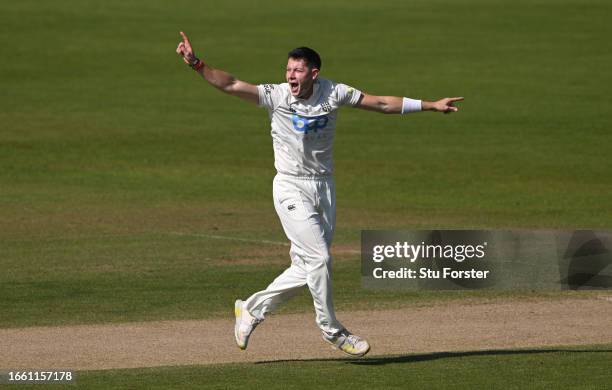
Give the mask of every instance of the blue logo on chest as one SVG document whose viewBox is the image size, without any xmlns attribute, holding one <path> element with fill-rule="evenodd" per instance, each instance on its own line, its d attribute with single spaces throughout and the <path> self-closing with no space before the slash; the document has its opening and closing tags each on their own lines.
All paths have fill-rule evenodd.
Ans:
<svg viewBox="0 0 612 390">
<path fill-rule="evenodd" d="M 327 124 L 329 119 L 327 115 L 323 115 L 315 117 L 303 117 L 293 113 L 292 117 L 292 121 L 293 127 L 296 131 L 303 132 L 307 135 L 310 130 L 316 132 L 320 129 L 325 128 Z"/>
</svg>

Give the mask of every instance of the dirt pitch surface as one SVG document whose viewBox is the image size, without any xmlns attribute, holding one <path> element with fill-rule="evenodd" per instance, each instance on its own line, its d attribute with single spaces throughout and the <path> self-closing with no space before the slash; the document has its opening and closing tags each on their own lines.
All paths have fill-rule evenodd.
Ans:
<svg viewBox="0 0 612 390">
<path fill-rule="evenodd" d="M 238 350 L 233 339 L 233 318 L 208 320 L 173 321 L 56 327 L 36 327 L 17 329 L 0 329 L 0 368 L 15 369 L 48 369 L 55 368 L 85 370 L 181 365 L 345 357 L 321 340 L 314 322 L 314 313 L 270 316 L 254 333 L 247 351 Z M 371 355 L 378 355 L 513 348 L 612 343 L 612 297 L 602 296 L 590 299 L 544 300 L 522 300 L 490 302 L 461 302 L 439 303 L 429 307 L 410 307 L 396 310 L 341 312 L 337 315 L 348 327 L 369 340 L 372 346 Z"/>
</svg>

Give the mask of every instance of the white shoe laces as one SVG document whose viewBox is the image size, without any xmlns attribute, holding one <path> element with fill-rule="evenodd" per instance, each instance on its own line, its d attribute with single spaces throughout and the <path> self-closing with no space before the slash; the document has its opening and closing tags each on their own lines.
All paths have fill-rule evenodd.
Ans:
<svg viewBox="0 0 612 390">
<path fill-rule="evenodd" d="M 260 323 L 263 321 L 253 316 L 250 316 L 251 318 L 247 320 L 248 324 L 254 328 Z"/>
<path fill-rule="evenodd" d="M 346 341 L 344 342 L 347 342 L 353 346 L 356 346 L 361 340 L 361 338 L 355 335 L 350 334 L 347 338 L 346 336 Z"/>
<path fill-rule="evenodd" d="M 251 315 L 250 313 L 246 312 L 248 314 L 242 316 L 241 320 L 241 326 L 246 326 L 244 325 L 251 327 L 251 331 L 259 324 L 264 321 L 261 319 L 259 319 Z"/>
</svg>

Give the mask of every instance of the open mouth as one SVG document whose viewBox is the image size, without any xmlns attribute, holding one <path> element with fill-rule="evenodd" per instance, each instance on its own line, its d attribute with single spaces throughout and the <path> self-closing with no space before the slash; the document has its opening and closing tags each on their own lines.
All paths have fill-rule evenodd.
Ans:
<svg viewBox="0 0 612 390">
<path fill-rule="evenodd" d="M 299 90 L 299 84 L 296 82 L 289 82 L 290 90 L 292 94 L 297 94 Z"/>
</svg>

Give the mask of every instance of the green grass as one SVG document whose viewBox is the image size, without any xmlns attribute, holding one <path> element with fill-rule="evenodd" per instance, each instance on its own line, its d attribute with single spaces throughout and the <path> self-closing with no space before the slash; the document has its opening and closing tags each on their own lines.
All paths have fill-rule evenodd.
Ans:
<svg viewBox="0 0 612 390">
<path fill-rule="evenodd" d="M 0 326 L 5 327 L 178 319 L 208 318 L 231 315 L 234 299 L 262 289 L 287 266 L 287 248 L 283 246 L 255 244 L 185 235 L 123 235 L 81 238 L 29 239 L 13 240 L 6 249 L 5 270 L 0 276 L 0 313 Z M 334 280 L 336 305 L 339 310 L 396 308 L 400 306 L 427 305 L 438 301 L 470 299 L 485 300 L 544 297 L 555 299 L 564 297 L 581 298 L 593 296 L 595 292 L 581 291 L 553 292 L 531 291 L 411 291 L 362 290 L 359 257 L 345 254 L 336 257 Z M 312 299 L 305 288 L 282 312 L 297 312 L 312 309 Z"/>
<path fill-rule="evenodd" d="M 383 116 L 346 108 L 341 114 L 336 141 L 336 173 L 338 193 L 337 244 L 358 248 L 359 231 L 376 228 L 609 228 L 612 224 L 612 142 L 609 92 L 611 55 L 608 49 L 610 2 L 577 0 L 425 2 L 317 1 L 288 6 L 281 1 L 216 3 L 188 0 L 173 5 L 163 1 L 21 1 L 0 3 L 0 183 L 0 327 L 217 316 L 225 313 L 229 302 L 265 286 L 287 263 L 286 248 L 176 235 L 178 231 L 280 241 L 285 240 L 271 203 L 272 152 L 266 111 L 219 93 L 194 76 L 174 54 L 179 29 L 188 32 L 198 53 L 209 62 L 253 83 L 282 81 L 286 51 L 303 44 L 315 47 L 323 55 L 323 75 L 371 93 L 428 98 L 462 94 L 466 99 L 458 115 Z M 335 291 L 339 309 L 425 303 L 435 299 L 508 296 L 514 293 L 378 292 L 360 290 L 358 258 L 339 255 L 335 265 Z M 311 304 L 306 293 L 285 310 L 310 310 Z"/>
<path fill-rule="evenodd" d="M 361 360 L 340 359 L 326 360 L 307 360 L 177 367 L 81 372 L 77 373 L 76 383 L 80 387 L 92 389 L 103 388 L 158 389 L 184 388 L 229 389 L 237 388 L 286 389 L 320 388 L 331 389 L 431 389 L 472 389 L 476 388 L 499 389 L 541 389 L 560 388 L 583 389 L 603 389 L 609 386 L 609 368 L 612 361 L 612 344 L 582 347 L 450 352 L 373 357 Z"/>
</svg>

